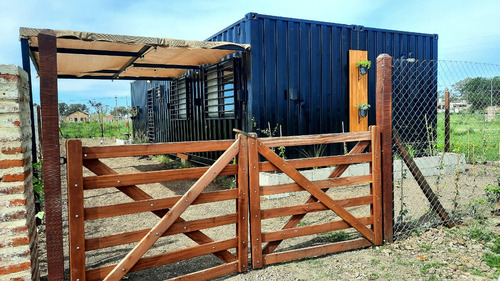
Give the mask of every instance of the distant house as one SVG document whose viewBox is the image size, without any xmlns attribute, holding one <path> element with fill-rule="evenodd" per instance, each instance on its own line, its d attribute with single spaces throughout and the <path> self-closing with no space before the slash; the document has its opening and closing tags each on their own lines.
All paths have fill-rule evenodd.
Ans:
<svg viewBox="0 0 500 281">
<path fill-rule="evenodd" d="M 61 118 L 61 120 L 71 122 L 82 122 L 89 121 L 89 115 L 81 111 L 76 111 L 74 112 Z"/>
</svg>

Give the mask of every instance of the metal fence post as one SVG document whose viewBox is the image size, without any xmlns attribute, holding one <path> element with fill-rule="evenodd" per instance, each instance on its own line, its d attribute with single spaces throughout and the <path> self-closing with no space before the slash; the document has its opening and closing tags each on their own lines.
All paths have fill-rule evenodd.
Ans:
<svg viewBox="0 0 500 281">
<path fill-rule="evenodd" d="M 64 263 L 62 233 L 61 182 L 60 163 L 59 129 L 58 108 L 57 65 L 56 33 L 51 30 L 42 30 L 38 36 L 40 61 L 39 65 L 40 83 L 40 98 L 42 114 L 42 123 L 43 141 L 42 145 L 45 200 L 46 226 L 46 237 L 51 237 L 46 241 L 47 255 L 48 274 L 49 280 L 64 280 Z"/>
<path fill-rule="evenodd" d="M 393 242 L 393 169 L 392 146 L 392 70 L 392 57 L 387 54 L 382 54 L 377 57 L 376 70 L 376 119 L 377 125 L 380 129 L 381 138 L 382 160 L 382 192 L 383 232 L 383 238 L 385 242 Z"/>
</svg>

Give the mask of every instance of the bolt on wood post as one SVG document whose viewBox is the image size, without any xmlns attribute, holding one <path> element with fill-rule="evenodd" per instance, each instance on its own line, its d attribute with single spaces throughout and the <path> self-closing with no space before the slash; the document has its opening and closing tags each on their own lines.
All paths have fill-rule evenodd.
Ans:
<svg viewBox="0 0 500 281">
<path fill-rule="evenodd" d="M 382 168 L 382 200 L 383 228 L 383 238 L 385 242 L 393 242 L 393 168 L 392 145 L 392 61 L 392 57 L 387 54 L 382 54 L 377 57 L 376 70 L 376 116 L 377 126 L 380 128 L 382 156 L 381 166 Z"/>
<path fill-rule="evenodd" d="M 444 152 L 449 152 L 450 146 L 450 94 L 448 90 L 448 88 L 445 93 L 445 123 L 444 142 Z"/>
<path fill-rule="evenodd" d="M 48 276 L 49 280 L 64 280 L 64 257 L 63 252 L 62 229 L 61 188 L 60 159 L 59 130 L 58 103 L 57 68 L 57 60 L 56 35 L 53 30 L 42 30 L 38 36 L 40 62 L 39 63 L 40 89 L 40 98 L 42 114 L 43 152 L 43 167 L 45 199 L 46 229 L 46 236 L 51 238 L 46 241 L 47 254 Z"/>
</svg>

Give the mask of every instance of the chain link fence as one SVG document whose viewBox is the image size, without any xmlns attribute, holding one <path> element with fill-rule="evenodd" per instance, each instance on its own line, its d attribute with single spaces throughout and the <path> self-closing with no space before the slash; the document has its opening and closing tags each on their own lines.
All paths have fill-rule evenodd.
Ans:
<svg viewBox="0 0 500 281">
<path fill-rule="evenodd" d="M 444 219 L 456 224 L 466 215 L 482 216 L 499 210 L 500 180 L 500 65 L 481 64 L 466 62 L 403 59 L 393 60 L 392 79 L 392 91 L 394 162 L 394 232 L 395 238 L 406 235 L 417 229 L 442 223 Z M 439 212 L 441 206 L 445 210 L 445 214 Z M 408 159 L 412 159 L 414 163 L 409 163 Z"/>
</svg>

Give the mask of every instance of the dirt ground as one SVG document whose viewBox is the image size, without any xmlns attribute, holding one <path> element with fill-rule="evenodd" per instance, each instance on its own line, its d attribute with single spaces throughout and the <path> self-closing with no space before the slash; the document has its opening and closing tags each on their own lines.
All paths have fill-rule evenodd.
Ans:
<svg viewBox="0 0 500 281">
<path fill-rule="evenodd" d="M 403 208 L 409 210 L 407 215 L 396 227 L 397 240 L 392 244 L 278 264 L 240 274 L 218 278 L 222 280 L 417 280 L 465 279 L 480 280 L 497 279 L 500 272 L 483 262 L 483 256 L 491 251 L 491 241 L 474 240 L 469 233 L 476 229 L 500 236 L 500 219 L 490 215 L 486 204 L 480 205 L 480 214 L 471 219 L 467 217 L 468 201 L 484 199 L 484 186 L 498 176 L 496 166 L 481 166 L 482 174 L 478 175 L 476 166 L 465 169 L 457 181 L 456 175 L 444 175 L 439 180 L 443 185 L 439 193 L 440 199 L 449 211 L 457 201 L 456 218 L 463 220 L 460 225 L 452 229 L 434 226 L 437 219 L 429 210 L 429 204 L 413 180 L 408 179 L 399 189 L 395 183 L 395 215 Z M 86 237 L 90 238 L 130 231 L 150 228 L 157 223 L 158 218 L 150 212 L 88 221 L 85 226 Z M 146 270 L 127 274 L 126 280 L 162 280 L 222 264 L 213 254 Z M 166 169 L 165 165 L 150 157 L 127 157 L 118 159 L 107 159 L 102 161 L 119 173 L 133 173 Z M 335 241 L 359 237 L 356 232 L 347 230 L 343 232 L 320 234 L 285 240 L 276 251 L 281 251 L 312 246 Z M 118 263 L 136 244 L 132 243 L 87 252 L 87 269 Z M 191 206 L 182 216 L 186 221 L 235 213 L 234 200 Z M 115 188 L 85 191 L 85 208 L 133 201 Z M 179 181 L 140 185 L 143 190 L 155 198 L 163 198 L 184 194 L 196 180 Z M 197 245 L 184 235 L 174 235 L 161 238 L 145 256 L 149 256 Z M 263 199 L 260 206 L 265 209 L 303 204 L 309 196 L 303 192 L 295 195 L 279 199 Z M 369 185 L 336 188 L 327 194 L 338 199 L 361 196 L 370 194 Z M 307 214 L 299 226 L 326 222 L 340 219 L 330 212 L 323 211 Z M 235 224 L 202 231 L 216 240 L 224 240 L 235 236 Z M 42 280 L 46 279 L 46 258 L 44 224 L 39 228 Z M 264 232 L 278 230 L 286 223 L 286 218 L 265 219 L 261 224 Z M 67 204 L 63 205 L 64 244 L 66 261 L 65 268 L 69 268 L 68 253 L 68 243 Z M 367 205 L 347 209 L 358 217 L 371 215 Z M 205 192 L 227 189 L 227 179 L 211 183 Z M 96 140 L 83 140 L 84 145 L 113 145 L 114 140 L 105 140 L 102 144 Z M 66 198 L 66 183 L 65 166 L 61 166 L 63 198 Z M 461 188 L 457 197 L 455 184 Z M 90 171 L 84 170 L 84 175 L 92 175 Z M 429 182 L 435 182 L 436 178 L 429 177 Z M 414 231 L 416 225 L 423 229 Z M 65 155 L 64 147 L 61 154 Z M 66 269 L 67 280 L 69 275 Z"/>
</svg>

